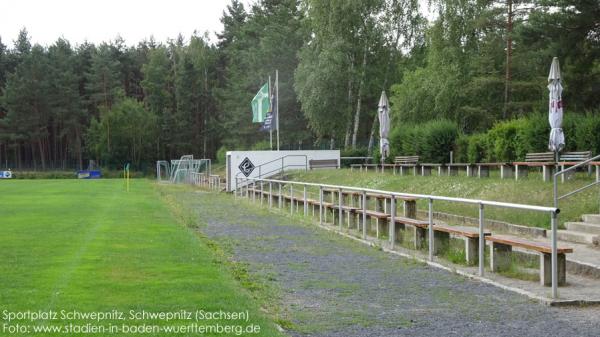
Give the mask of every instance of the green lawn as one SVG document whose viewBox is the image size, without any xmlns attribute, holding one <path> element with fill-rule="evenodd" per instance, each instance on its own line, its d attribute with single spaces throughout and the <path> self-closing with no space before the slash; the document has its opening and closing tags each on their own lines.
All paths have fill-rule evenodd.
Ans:
<svg viewBox="0 0 600 337">
<path fill-rule="evenodd" d="M 452 177 L 445 176 L 439 177 L 435 174 L 431 176 L 401 176 L 388 173 L 360 172 L 344 169 L 340 170 L 316 170 L 291 174 L 291 179 L 301 181 L 364 187 L 391 191 L 424 194 L 509 202 L 535 205 L 552 206 L 552 192 L 553 184 L 549 182 L 543 182 L 540 174 L 531 172 L 528 179 L 516 181 L 512 179 L 500 179 L 497 172 L 492 172 L 492 177 L 481 179 L 466 177 L 462 171 L 460 176 Z M 560 202 L 559 206 L 561 210 L 559 221 L 578 221 L 581 215 L 587 213 L 599 213 L 600 192 L 597 186 Z M 485 213 L 486 218 L 530 226 L 536 226 L 546 228 L 550 228 L 550 215 L 518 210 L 487 207 Z M 478 207 L 474 205 L 442 202 L 434 202 L 434 211 L 445 212 L 465 216 L 478 217 Z M 576 179 L 563 184 L 559 183 L 559 193 L 565 193 L 592 182 L 592 178 L 584 174 L 579 174 Z M 427 210 L 427 203 L 424 199 L 418 202 L 418 209 Z"/>
<path fill-rule="evenodd" d="M 270 318 L 259 309 L 260 305 L 233 277 L 230 268 L 195 230 L 179 223 L 148 180 L 132 180 L 130 193 L 125 192 L 122 180 L 100 180 L 34 180 L 0 181 L 0 328 L 7 323 L 3 311 L 73 310 L 81 312 L 89 312 L 119 310 L 128 315 L 130 310 L 155 312 L 190 311 L 200 310 L 249 311 L 249 322 L 221 320 L 199 322 L 213 324 L 256 324 L 261 326 L 261 336 L 279 336 Z M 166 321 L 162 320 L 107 320 L 99 323 L 170 326 L 193 323 L 185 320 Z M 39 320 L 33 323 L 26 320 L 11 322 L 37 325 L 50 324 L 63 325 L 70 322 L 79 324 L 96 323 L 88 320 L 74 321 L 58 319 L 59 320 Z M 160 332 L 144 335 L 157 336 L 187 335 Z M 212 334 L 207 336 L 226 336 L 235 334 Z M 0 329 L 0 336 L 8 334 Z"/>
</svg>

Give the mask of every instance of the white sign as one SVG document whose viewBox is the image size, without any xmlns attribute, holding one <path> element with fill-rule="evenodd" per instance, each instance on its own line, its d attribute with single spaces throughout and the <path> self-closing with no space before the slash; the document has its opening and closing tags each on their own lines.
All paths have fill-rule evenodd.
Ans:
<svg viewBox="0 0 600 337">
<path fill-rule="evenodd" d="M 12 178 L 12 172 L 10 171 L 0 171 L 0 179 L 8 179 Z"/>
<path fill-rule="evenodd" d="M 296 150 L 294 151 L 228 151 L 226 155 L 227 157 L 227 175 L 228 191 L 235 190 L 236 177 L 241 178 L 249 177 L 252 178 L 267 178 L 285 171 L 294 170 L 308 170 L 310 160 L 337 160 L 338 168 L 340 164 L 340 150 Z"/>
</svg>

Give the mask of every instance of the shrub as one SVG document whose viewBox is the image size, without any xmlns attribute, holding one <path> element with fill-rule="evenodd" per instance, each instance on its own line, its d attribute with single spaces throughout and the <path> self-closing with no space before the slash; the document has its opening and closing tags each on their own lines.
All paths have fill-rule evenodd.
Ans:
<svg viewBox="0 0 600 337">
<path fill-rule="evenodd" d="M 467 154 L 467 158 L 468 162 L 475 163 L 484 161 L 485 157 L 485 151 L 486 143 L 485 134 L 475 134 L 468 137 Z"/>
<path fill-rule="evenodd" d="M 225 164 L 226 160 L 226 153 L 228 150 L 223 144 L 218 150 L 216 154 L 216 161 L 221 164 Z"/>
<path fill-rule="evenodd" d="M 418 153 L 422 157 L 421 160 L 424 161 L 439 163 L 449 162 L 449 152 L 453 150 L 458 136 L 458 128 L 456 124 L 448 120 L 434 120 L 423 125 L 423 127 L 420 135 L 421 137 L 420 148 Z"/>
</svg>

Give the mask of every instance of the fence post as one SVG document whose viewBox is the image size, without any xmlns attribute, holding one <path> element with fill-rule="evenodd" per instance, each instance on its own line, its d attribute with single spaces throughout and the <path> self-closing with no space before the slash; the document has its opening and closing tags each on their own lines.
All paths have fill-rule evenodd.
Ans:
<svg viewBox="0 0 600 337">
<path fill-rule="evenodd" d="M 390 218 L 389 231 L 390 245 L 391 249 L 394 249 L 396 238 L 395 224 L 396 210 L 396 202 L 395 195 L 391 195 L 390 204 Z"/>
<path fill-rule="evenodd" d="M 272 208 L 272 183 L 270 180 L 269 185 L 269 208 Z"/>
<path fill-rule="evenodd" d="M 281 209 L 282 207 L 282 186 L 280 181 L 278 184 L 278 208 Z"/>
<path fill-rule="evenodd" d="M 367 232 L 366 228 L 367 226 L 366 219 L 367 217 L 366 212 L 367 196 L 366 191 L 363 190 L 362 193 L 362 238 L 365 239 L 367 238 Z"/>
<path fill-rule="evenodd" d="M 321 186 L 319 186 L 319 224 L 322 225 L 323 215 L 323 187 Z"/>
<path fill-rule="evenodd" d="M 479 205 L 479 237 L 478 258 L 479 272 L 479 276 L 484 276 L 484 256 L 485 248 L 484 225 L 484 206 L 481 202 Z"/>
<path fill-rule="evenodd" d="M 433 260 L 434 242 L 433 220 L 433 199 L 429 198 L 428 209 L 428 216 L 429 246 L 429 260 L 431 261 Z"/>
<path fill-rule="evenodd" d="M 263 196 L 264 186 L 264 182 L 261 180 L 259 181 L 260 185 L 260 193 L 259 195 L 260 199 L 260 203 L 262 207 L 263 204 Z"/>
<path fill-rule="evenodd" d="M 551 212 L 552 241 L 552 254 L 551 258 L 552 268 L 552 298 L 557 300 L 558 296 L 558 280 L 557 249 L 557 224 L 558 216 L 556 212 Z"/>
<path fill-rule="evenodd" d="M 293 184 L 290 184 L 290 214 L 293 215 L 294 207 L 293 202 L 294 204 L 293 189 Z"/>
<path fill-rule="evenodd" d="M 235 181 L 235 186 L 234 197 L 237 201 L 238 193 L 238 179 L 236 176 Z"/>
<path fill-rule="evenodd" d="M 304 216 L 307 216 L 308 214 L 307 196 L 307 188 L 305 184 L 303 187 L 304 188 L 303 193 L 303 200 Z"/>
<path fill-rule="evenodd" d="M 339 220 L 338 218 L 340 232 L 342 230 L 343 224 L 343 192 L 341 188 L 339 188 L 339 203 L 338 201 L 339 208 L 338 212 Z"/>
<path fill-rule="evenodd" d="M 252 185 L 252 201 L 255 202 L 256 202 L 256 182 L 257 181 L 253 180 Z"/>
</svg>

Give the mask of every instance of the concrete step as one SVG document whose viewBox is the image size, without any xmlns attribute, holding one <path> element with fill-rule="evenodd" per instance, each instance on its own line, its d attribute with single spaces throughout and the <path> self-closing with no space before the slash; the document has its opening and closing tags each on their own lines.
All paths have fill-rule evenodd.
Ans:
<svg viewBox="0 0 600 337">
<path fill-rule="evenodd" d="M 572 231 L 580 232 L 584 233 L 600 235 L 600 224 L 596 224 L 584 222 L 566 222 L 565 225 L 567 229 L 567 230 Z"/>
<path fill-rule="evenodd" d="M 583 222 L 595 224 L 600 224 L 600 214 L 586 214 L 582 216 L 582 218 Z"/>
<path fill-rule="evenodd" d="M 598 246 L 600 243 L 600 235 L 591 234 L 568 230 L 558 230 L 557 237 L 558 240 L 566 241 L 570 242 L 588 244 L 594 246 Z"/>
</svg>

